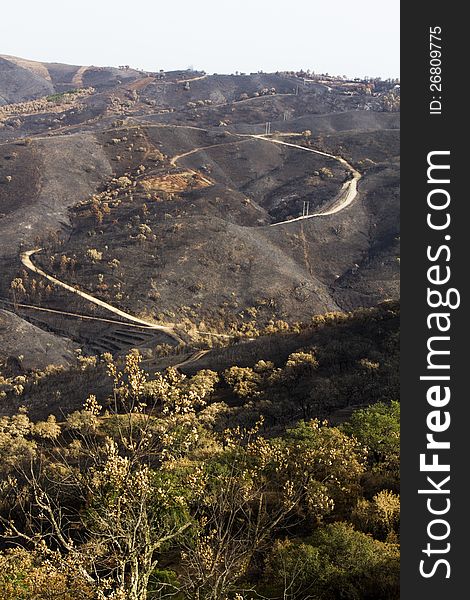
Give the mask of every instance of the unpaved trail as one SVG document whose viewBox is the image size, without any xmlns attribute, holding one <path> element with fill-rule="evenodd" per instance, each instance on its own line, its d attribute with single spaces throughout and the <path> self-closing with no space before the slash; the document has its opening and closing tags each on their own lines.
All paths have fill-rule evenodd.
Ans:
<svg viewBox="0 0 470 600">
<path fill-rule="evenodd" d="M 90 68 L 87 66 L 81 66 L 75 73 L 72 79 L 71 83 L 77 87 L 78 88 L 84 87 L 83 86 L 83 77 L 84 73 Z"/>
<path fill-rule="evenodd" d="M 249 140 L 239 140 L 217 144 L 207 145 L 209 146 L 198 147 L 184 153 L 179 154 L 172 157 L 170 161 L 170 166 L 177 166 L 177 162 L 181 159 L 201 151 L 229 145 L 233 145 L 238 143 L 242 143 Z M 210 185 L 214 185 L 214 182 L 206 178 L 192 169 L 187 168 L 190 172 L 194 174 L 198 174 L 204 182 Z"/>
<path fill-rule="evenodd" d="M 338 161 L 351 173 L 352 177 L 343 183 L 339 192 L 330 204 L 319 212 L 270 224 L 271 227 L 282 225 L 287 223 L 336 214 L 344 209 L 352 203 L 356 197 L 358 192 L 357 185 L 362 176 L 353 166 L 340 156 L 333 155 L 325 152 L 289 142 L 267 137 L 261 134 L 236 134 L 228 131 L 230 135 L 242 137 L 244 140 L 237 140 L 230 142 L 199 147 L 183 153 L 176 155 L 169 161 L 173 167 L 181 159 L 203 150 L 232 145 L 253 139 L 264 141 L 294 148 L 320 155 Z M 285 133 L 279 135 L 287 137 L 302 135 L 297 133 Z M 213 184 L 209 180 L 202 178 L 208 183 Z"/>
<path fill-rule="evenodd" d="M 195 81 L 202 80 L 208 77 L 208 74 L 204 74 L 204 75 L 193 77 L 194 78 L 176 80 L 174 83 L 182 83 L 191 82 Z M 171 83 L 173 82 L 169 82 L 167 83 Z"/>
<path fill-rule="evenodd" d="M 130 323 L 124 323 L 117 321 L 62 311 L 58 311 L 50 309 L 44 309 L 37 307 L 24 305 L 30 308 L 36 308 L 50 312 L 56 312 L 65 315 L 86 319 L 106 322 L 133 327 L 141 327 L 163 332 L 180 344 L 184 343 L 182 339 L 176 331 L 174 324 L 160 325 L 139 318 L 113 306 L 54 277 L 50 275 L 34 264 L 31 259 L 33 255 L 39 252 L 42 248 L 37 248 L 20 254 L 22 264 L 28 269 L 46 278 L 54 284 L 63 288 L 107 310 L 112 313 L 130 321 Z M 196 361 L 210 351 L 208 350 L 200 350 L 184 361 L 174 366 L 176 367 L 189 364 Z M 234 336 L 230 335 L 196 331 L 198 334 L 230 339 Z"/>
<path fill-rule="evenodd" d="M 291 92 L 284 93 L 280 93 L 264 95 L 256 96 L 251 97 L 243 99 L 228 101 L 221 103 L 197 107 L 198 111 L 203 110 L 208 110 L 216 108 L 216 109 L 228 107 L 236 107 L 240 104 L 244 104 L 250 102 L 270 99 L 274 98 L 295 96 L 295 93 Z"/>
<path fill-rule="evenodd" d="M 173 365 L 171 365 L 173 368 L 178 369 L 183 366 L 186 366 L 193 363 L 197 361 L 211 351 L 208 349 L 204 350 L 199 350 L 183 361 Z"/>
<path fill-rule="evenodd" d="M 0 298 L 0 303 L 4 303 L 10 306 L 29 309 L 41 312 L 45 312 L 55 314 L 76 318 L 82 320 L 89 320 L 119 325 L 120 326 L 134 328 L 141 330 L 149 329 L 148 325 L 141 325 L 134 323 L 128 323 L 112 319 L 107 319 L 99 317 L 77 313 L 42 307 L 34 305 L 15 302 L 12 302 L 3 298 Z"/>
<path fill-rule="evenodd" d="M 111 305 L 99 299 L 68 284 L 61 281 L 50 275 L 38 267 L 32 262 L 31 257 L 35 254 L 39 252 L 42 248 L 37 248 L 20 254 L 22 264 L 28 269 L 44 277 L 56 285 L 65 289 L 87 300 L 92 303 L 101 307 L 108 311 L 129 321 L 151 329 L 162 331 L 179 343 L 183 341 L 175 331 L 173 324 L 163 325 L 159 325 L 134 316 Z"/>
<path fill-rule="evenodd" d="M 195 148 L 189 151 L 176 155 L 170 159 L 170 163 L 172 166 L 176 166 L 176 163 L 181 159 L 185 157 L 204 150 L 227 146 L 228 145 L 233 145 L 239 143 L 243 143 L 249 140 L 237 140 L 229 142 L 225 142 L 217 144 L 213 144 L 205 146 Z"/>
<path fill-rule="evenodd" d="M 140 91 L 145 88 L 151 83 L 155 81 L 155 77 L 151 76 L 146 76 L 144 77 L 132 82 L 126 86 L 128 90 L 133 90 Z"/>
<path fill-rule="evenodd" d="M 357 185 L 362 176 L 351 164 L 347 162 L 344 158 L 300 145 L 272 138 L 265 137 L 264 135 L 244 134 L 239 134 L 247 136 L 253 139 L 259 139 L 264 141 L 294 148 L 324 156 L 337 161 L 341 163 L 352 175 L 351 179 L 344 182 L 340 191 L 330 205 L 319 212 L 271 224 L 270 227 L 282 225 L 287 223 L 335 214 L 341 211 L 351 204 L 356 197 L 358 192 Z M 283 134 L 286 135 L 296 135 L 294 134 Z"/>
</svg>

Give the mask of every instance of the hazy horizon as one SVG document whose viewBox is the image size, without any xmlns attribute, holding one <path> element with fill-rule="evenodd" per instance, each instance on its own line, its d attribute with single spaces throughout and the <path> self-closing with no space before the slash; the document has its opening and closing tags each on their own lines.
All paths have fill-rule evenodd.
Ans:
<svg viewBox="0 0 470 600">
<path fill-rule="evenodd" d="M 84 0 L 72 9 L 64 8 L 64 3 L 57 0 L 44 0 L 40 3 L 27 0 L 22 5 L 22 36 L 11 25 L 17 17 L 18 10 L 10 6 L 2 7 L 2 21 L 0 25 L 0 53 L 43 62 L 54 62 L 78 65 L 114 66 L 125 64 L 150 71 L 193 68 L 211 73 L 224 73 L 310 69 L 316 72 L 352 76 L 399 77 L 399 0 L 393 0 L 385 7 L 373 0 L 357 0 L 352 11 L 347 0 L 339 0 L 334 5 L 324 2 L 299 0 L 286 7 L 274 2 L 239 0 L 236 7 L 221 7 L 220 1 L 202 0 L 196 4 L 187 0 L 176 1 L 170 5 L 159 7 L 150 0 L 142 0 L 134 11 L 130 12 L 128 3 L 123 0 L 97 2 Z"/>
</svg>

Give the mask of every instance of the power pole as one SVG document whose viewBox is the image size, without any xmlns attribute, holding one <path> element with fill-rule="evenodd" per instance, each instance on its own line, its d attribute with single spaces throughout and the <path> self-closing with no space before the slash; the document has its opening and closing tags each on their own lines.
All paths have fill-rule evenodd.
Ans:
<svg viewBox="0 0 470 600">
<path fill-rule="evenodd" d="M 265 135 L 270 135 L 271 133 L 271 122 L 266 122 L 265 129 Z"/>
<path fill-rule="evenodd" d="M 303 203 L 303 207 L 302 216 L 304 217 L 309 216 L 309 201 L 305 201 L 304 199 Z"/>
</svg>

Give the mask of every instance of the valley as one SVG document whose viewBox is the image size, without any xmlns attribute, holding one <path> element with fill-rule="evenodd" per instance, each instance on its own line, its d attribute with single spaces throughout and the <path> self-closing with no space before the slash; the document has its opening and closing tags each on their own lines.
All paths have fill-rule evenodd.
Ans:
<svg viewBox="0 0 470 600">
<path fill-rule="evenodd" d="M 399 478 L 400 222 L 400 87 L 398 79 L 337 76 L 301 70 L 219 74 L 190 68 L 178 70 L 72 65 L 0 54 L 0 597 L 6 600 L 308 600 L 399 600 Z M 189 61 L 205 42 L 215 56 L 215 32 L 200 4 L 141 10 L 105 10 L 101 2 L 90 11 L 76 10 L 77 24 L 86 12 L 82 52 L 90 51 L 96 38 L 116 57 L 139 50 L 149 66 L 159 58 L 143 51 L 141 31 L 150 25 L 152 48 L 173 28 L 162 60 L 173 60 L 182 43 Z M 190 24 L 183 21 L 190 9 L 200 13 Z M 262 38 L 262 27 L 257 26 L 255 44 Z M 65 20 L 63 9 L 50 20 Z"/>
<path fill-rule="evenodd" d="M 87 354 L 106 351 L 119 355 L 136 346 L 157 366 L 160 348 L 173 348 L 175 364 L 188 365 L 178 354 L 197 356 L 215 346 L 244 343 L 268 331 L 302 328 L 314 316 L 331 311 L 347 311 L 398 298 L 398 179 L 399 115 L 388 104 L 394 92 L 393 84 L 357 82 L 346 94 L 344 83 L 290 74 L 212 75 L 197 72 L 143 73 L 134 70 L 41 64 L 5 56 L 0 58 L 0 200 L 1 266 L 0 295 L 6 321 L 23 320 L 43 330 L 59 346 L 65 342 Z M 20 92 L 11 84 L 13 74 L 27 81 Z M 3 360 L 9 359 L 9 341 L 4 339 Z"/>
</svg>

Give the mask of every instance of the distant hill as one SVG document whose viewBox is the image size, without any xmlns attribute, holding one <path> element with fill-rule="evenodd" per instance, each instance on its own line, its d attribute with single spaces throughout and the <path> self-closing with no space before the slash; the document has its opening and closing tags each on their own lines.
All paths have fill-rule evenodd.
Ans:
<svg viewBox="0 0 470 600">
<path fill-rule="evenodd" d="M 126 71 L 111 67 L 99 67 L 89 66 L 85 67 L 54 63 L 39 62 L 6 55 L 0 55 L 0 104 L 13 103 L 36 99 L 48 95 L 62 92 L 78 88 L 91 86 L 98 89 L 111 87 L 125 81 L 135 80 L 141 75 L 138 71 L 130 69 Z"/>
<path fill-rule="evenodd" d="M 54 92 L 54 88 L 47 70 L 39 63 L 32 63 L 28 61 L 22 61 L 12 57 L 0 56 L 0 104 L 4 104 L 37 98 Z M 33 67 L 37 64 L 37 68 Z"/>
</svg>

